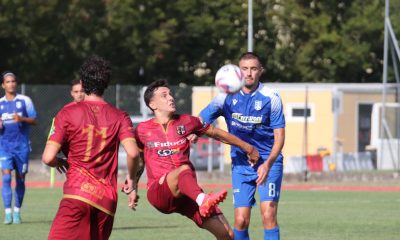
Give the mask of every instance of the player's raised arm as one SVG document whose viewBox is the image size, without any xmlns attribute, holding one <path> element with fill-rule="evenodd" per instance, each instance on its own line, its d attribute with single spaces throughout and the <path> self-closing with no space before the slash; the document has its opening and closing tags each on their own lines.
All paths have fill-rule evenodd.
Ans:
<svg viewBox="0 0 400 240">
<path fill-rule="evenodd" d="M 227 144 L 233 145 L 238 147 L 245 151 L 248 155 L 250 164 L 254 164 L 258 161 L 260 156 L 258 150 L 248 143 L 233 135 L 223 130 L 210 125 L 210 126 L 205 133 L 208 136 Z"/>
</svg>

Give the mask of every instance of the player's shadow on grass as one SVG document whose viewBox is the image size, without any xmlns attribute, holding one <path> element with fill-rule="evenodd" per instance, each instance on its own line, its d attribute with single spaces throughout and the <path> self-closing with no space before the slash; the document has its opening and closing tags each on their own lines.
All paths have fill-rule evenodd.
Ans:
<svg viewBox="0 0 400 240">
<path fill-rule="evenodd" d="M 139 226 L 123 227 L 114 227 L 113 230 L 117 231 L 122 230 L 120 231 L 126 230 L 143 229 L 168 229 L 179 228 L 179 226 L 177 225 L 169 226 L 165 226 L 166 225 L 162 226 Z"/>
</svg>

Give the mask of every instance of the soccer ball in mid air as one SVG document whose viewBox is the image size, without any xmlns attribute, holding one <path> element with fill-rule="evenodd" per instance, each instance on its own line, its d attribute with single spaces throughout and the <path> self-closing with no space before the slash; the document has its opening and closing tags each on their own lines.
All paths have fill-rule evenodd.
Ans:
<svg viewBox="0 0 400 240">
<path fill-rule="evenodd" d="M 228 93 L 229 94 L 237 92 L 241 89 L 244 83 L 244 80 L 243 75 L 239 67 L 235 65 L 231 64 L 229 64 L 222 66 L 217 72 L 215 78 L 215 84 L 218 89 L 222 92 Z"/>
</svg>

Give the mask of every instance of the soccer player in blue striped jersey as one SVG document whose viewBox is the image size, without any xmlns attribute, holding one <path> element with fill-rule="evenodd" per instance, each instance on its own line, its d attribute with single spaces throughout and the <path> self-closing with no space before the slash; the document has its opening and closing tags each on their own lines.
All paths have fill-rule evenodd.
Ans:
<svg viewBox="0 0 400 240">
<path fill-rule="evenodd" d="M 260 59 L 256 54 L 249 52 L 242 55 L 239 60 L 239 66 L 245 78 L 245 83 L 240 92 L 233 94 L 220 94 L 199 114 L 204 123 L 212 123 L 218 116 L 224 116 L 229 132 L 256 147 L 260 154 L 260 159 L 256 165 L 252 166 L 247 162 L 247 155 L 239 147 L 231 146 L 232 170 L 232 185 L 234 205 L 234 240 L 244 240 L 249 239 L 248 227 L 250 222 L 251 208 L 256 204 L 255 193 L 258 188 L 261 214 L 264 230 L 264 239 L 273 240 L 280 239 L 279 225 L 277 219 L 277 214 L 283 171 L 283 157 L 281 153 L 284 144 L 285 132 L 285 122 L 281 97 L 276 91 L 258 81 L 264 71 Z"/>
<path fill-rule="evenodd" d="M 30 125 L 36 125 L 36 118 L 37 114 L 31 99 L 25 95 L 17 94 L 17 79 L 14 73 L 6 71 L 2 75 L 2 87 L 5 92 L 5 96 L 0 99 L 0 163 L 2 171 L 2 193 L 3 205 L 5 209 L 5 215 L 4 224 L 17 224 L 21 223 L 20 211 L 25 193 L 25 175 L 28 170 L 28 163 L 30 148 L 29 133 Z M 15 170 L 16 183 L 15 194 L 14 213 L 12 213 L 12 201 L 11 174 L 11 170 Z"/>
</svg>

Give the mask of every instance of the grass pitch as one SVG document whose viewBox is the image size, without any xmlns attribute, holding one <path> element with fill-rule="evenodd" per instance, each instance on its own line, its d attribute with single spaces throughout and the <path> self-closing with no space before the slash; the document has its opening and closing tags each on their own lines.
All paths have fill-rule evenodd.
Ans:
<svg viewBox="0 0 400 240">
<path fill-rule="evenodd" d="M 391 193 L 383 192 L 338 192 L 316 191 L 301 191 L 287 190 L 282 192 L 278 217 L 281 229 L 281 240 L 351 240 L 400 239 L 400 192 Z M 133 211 L 127 208 L 127 199 L 125 195 L 120 194 L 119 203 L 111 239 L 116 240 L 153 240 L 158 239 L 169 240 L 200 240 L 213 239 L 212 235 L 202 229 L 198 229 L 194 223 L 182 216 L 177 214 L 165 215 L 158 212 L 147 203 L 144 190 L 140 190 L 141 200 L 137 211 Z M 23 224 L 19 225 L 6 225 L 0 224 L 0 239 L 26 239 L 30 240 L 47 239 L 47 235 L 56 212 L 62 194 L 61 189 L 37 189 L 31 188 L 27 190 L 22 211 Z M 252 213 L 252 219 L 250 229 L 250 239 L 263 239 L 262 227 L 258 207 L 254 207 Z M 233 225 L 233 215 L 232 200 L 231 195 L 221 204 L 221 208 L 229 221 Z M 5 213 L 0 213 L 1 222 Z"/>
</svg>

